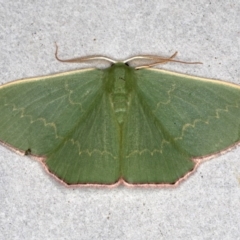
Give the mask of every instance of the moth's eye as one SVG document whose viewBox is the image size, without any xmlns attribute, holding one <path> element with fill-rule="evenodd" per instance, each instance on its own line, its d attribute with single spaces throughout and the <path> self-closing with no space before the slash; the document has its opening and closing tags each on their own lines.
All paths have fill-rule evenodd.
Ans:
<svg viewBox="0 0 240 240">
<path fill-rule="evenodd" d="M 128 66 L 130 65 L 126 62 L 125 65 Z"/>
</svg>

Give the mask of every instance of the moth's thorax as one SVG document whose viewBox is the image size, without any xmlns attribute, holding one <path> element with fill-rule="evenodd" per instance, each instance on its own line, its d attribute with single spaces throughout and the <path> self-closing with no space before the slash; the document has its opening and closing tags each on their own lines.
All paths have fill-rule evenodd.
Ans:
<svg viewBox="0 0 240 240">
<path fill-rule="evenodd" d="M 116 117 L 119 124 L 123 124 L 125 116 L 129 106 L 130 96 L 130 94 L 133 88 L 133 81 L 134 81 L 132 72 L 133 70 L 134 69 L 122 63 L 117 63 L 111 67 L 108 75 L 107 86 L 108 89 L 110 94 L 109 93 L 111 103 Z"/>
</svg>

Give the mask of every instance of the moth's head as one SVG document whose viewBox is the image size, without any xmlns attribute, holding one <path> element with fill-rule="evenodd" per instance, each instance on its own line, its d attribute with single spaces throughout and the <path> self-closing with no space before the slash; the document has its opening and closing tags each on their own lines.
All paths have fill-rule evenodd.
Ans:
<svg viewBox="0 0 240 240">
<path fill-rule="evenodd" d="M 127 64 L 123 62 L 118 62 L 113 64 L 112 64 L 110 68 L 107 69 L 108 73 L 109 73 L 110 77 L 111 78 L 115 80 L 121 80 L 125 81 L 131 73 L 135 69 L 131 67 Z"/>
</svg>

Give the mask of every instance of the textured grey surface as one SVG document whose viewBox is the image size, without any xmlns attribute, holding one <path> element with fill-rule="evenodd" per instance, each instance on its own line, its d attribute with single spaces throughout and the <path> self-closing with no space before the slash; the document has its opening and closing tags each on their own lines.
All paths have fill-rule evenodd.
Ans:
<svg viewBox="0 0 240 240">
<path fill-rule="evenodd" d="M 16 79 L 53 73 L 77 68 L 80 66 L 56 62 L 54 55 L 54 41 L 58 41 L 61 57 L 68 57 L 101 54 L 117 59 L 122 59 L 139 54 L 158 54 L 169 56 L 175 51 L 179 52 L 178 58 L 183 60 L 202 61 L 203 65 L 195 65 L 167 64 L 164 68 L 200 76 L 240 83 L 239 72 L 240 42 L 239 16 L 240 4 L 238 0 L 202 1 L 178 1 L 174 0 L 136 1 L 109 1 L 105 0 L 83 1 L 72 0 L 60 1 L 45 0 L 41 1 L 10 1 L 0 0 L 0 84 Z M 201 165 L 195 174 L 177 188 L 167 189 L 117 187 L 112 189 L 86 188 L 66 188 L 47 175 L 39 163 L 29 158 L 20 156 L 1 146 L 0 147 L 0 239 L 240 239 L 240 147 Z"/>
</svg>

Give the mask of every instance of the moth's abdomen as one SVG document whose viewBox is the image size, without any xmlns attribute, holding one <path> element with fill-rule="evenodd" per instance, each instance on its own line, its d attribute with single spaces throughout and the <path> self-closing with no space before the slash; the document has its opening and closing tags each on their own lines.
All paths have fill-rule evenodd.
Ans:
<svg viewBox="0 0 240 240">
<path fill-rule="evenodd" d="M 113 99 L 112 97 L 113 102 L 113 106 L 116 117 L 119 124 L 123 123 L 124 119 L 127 109 L 128 104 L 127 103 L 127 93 L 121 92 L 116 92 L 114 93 L 113 94 Z"/>
</svg>

